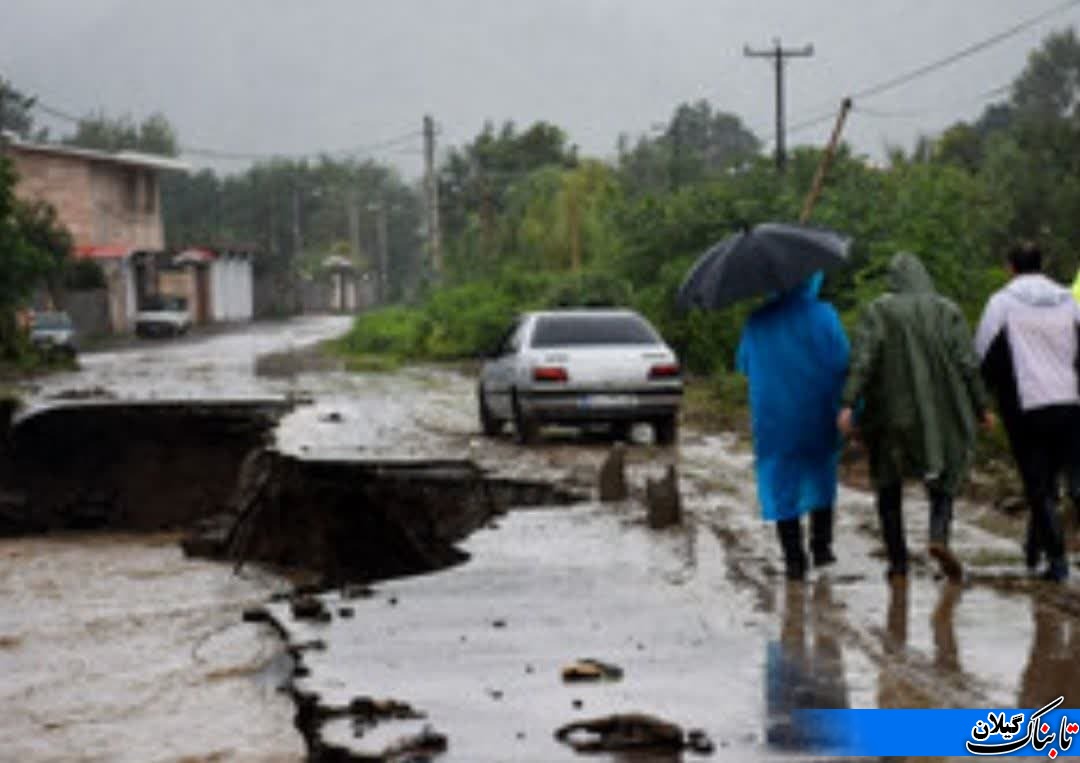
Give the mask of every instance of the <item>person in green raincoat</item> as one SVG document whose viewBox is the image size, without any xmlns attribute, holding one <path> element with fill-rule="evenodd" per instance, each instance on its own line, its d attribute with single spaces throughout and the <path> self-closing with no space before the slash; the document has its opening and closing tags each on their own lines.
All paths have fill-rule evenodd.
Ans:
<svg viewBox="0 0 1080 763">
<path fill-rule="evenodd" d="M 1078 301 L 1080 301 L 1080 270 L 1078 270 L 1076 278 L 1073 284 L 1072 290 L 1073 294 Z"/>
<path fill-rule="evenodd" d="M 903 251 L 890 260 L 888 292 L 872 301 L 863 311 L 853 334 L 849 377 L 843 390 L 838 425 L 842 433 L 851 434 L 857 427 L 868 450 L 881 527 L 888 554 L 890 578 L 907 576 L 907 550 L 901 510 L 902 484 L 905 477 L 924 481 L 930 501 L 930 552 L 950 579 L 962 578 L 962 567 L 948 546 L 953 500 L 972 463 L 978 422 L 993 426 L 989 399 L 980 376 L 979 363 L 965 319 L 955 303 L 938 294 L 920 259 Z"/>
</svg>

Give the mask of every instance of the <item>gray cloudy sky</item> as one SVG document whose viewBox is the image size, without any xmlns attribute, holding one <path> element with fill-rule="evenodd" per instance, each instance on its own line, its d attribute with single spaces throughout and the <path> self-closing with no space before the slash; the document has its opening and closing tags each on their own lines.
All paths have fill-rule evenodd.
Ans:
<svg viewBox="0 0 1080 763">
<path fill-rule="evenodd" d="M 4 0 L 0 17 L 0 74 L 48 104 L 80 115 L 98 107 L 113 115 L 143 116 L 160 109 L 174 122 L 184 145 L 231 151 L 294 154 L 363 146 L 419 130 L 423 113 L 432 112 L 442 129 L 441 141 L 458 144 L 472 138 L 486 119 L 527 123 L 542 118 L 563 126 L 586 154 L 611 156 L 620 130 L 638 134 L 667 119 L 676 103 L 702 98 L 738 115 L 765 140 L 773 135 L 773 73 L 767 60 L 743 58 L 743 44 L 764 48 L 777 36 L 789 47 L 813 42 L 816 56 L 791 62 L 787 70 L 789 125 L 834 108 L 842 96 L 952 53 L 1061 3 L 1055 0 L 310 0 Z M 878 156 L 886 142 L 910 145 L 918 133 L 938 131 L 956 119 L 977 116 L 986 91 L 1009 83 L 1022 67 L 1029 51 L 1049 32 L 1080 21 L 1076 5 L 999 45 L 894 91 L 858 104 L 876 113 L 854 113 L 845 136 L 859 151 Z M 377 153 L 414 177 L 420 170 L 418 137 Z M 829 123 L 792 135 L 791 142 L 824 142 Z M 229 162 L 217 167 L 242 170 L 246 162 Z"/>
</svg>

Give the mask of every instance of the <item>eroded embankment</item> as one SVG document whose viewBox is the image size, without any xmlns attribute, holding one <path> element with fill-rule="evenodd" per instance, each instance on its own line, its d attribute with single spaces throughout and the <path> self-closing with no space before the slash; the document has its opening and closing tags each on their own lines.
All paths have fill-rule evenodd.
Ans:
<svg viewBox="0 0 1080 763">
<path fill-rule="evenodd" d="M 227 516 L 210 523 L 185 544 L 189 552 L 233 560 L 238 565 L 250 560 L 317 573 L 322 585 L 370 581 L 442 569 L 466 558 L 454 545 L 511 505 L 559 504 L 574 501 L 578 496 L 540 482 L 493 478 L 468 461 L 433 461 L 399 462 L 312 460 L 284 456 L 269 450 L 251 454 L 242 466 Z"/>
<path fill-rule="evenodd" d="M 146 530 L 181 526 L 220 511 L 230 495 L 239 466 L 248 452 L 265 445 L 277 421 L 291 406 L 280 399 L 229 402 L 79 402 L 30 411 L 13 418 L 0 459 L 0 477 L 7 500 L 0 504 L 0 533 L 15 534 L 55 530 L 100 528 Z"/>
</svg>

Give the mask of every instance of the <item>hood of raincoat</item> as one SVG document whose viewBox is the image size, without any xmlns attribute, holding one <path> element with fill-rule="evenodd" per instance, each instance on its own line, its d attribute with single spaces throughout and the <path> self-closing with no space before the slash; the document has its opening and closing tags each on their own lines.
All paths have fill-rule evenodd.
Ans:
<svg viewBox="0 0 1080 763">
<path fill-rule="evenodd" d="M 915 255 L 908 252 L 899 252 L 891 259 L 888 271 L 888 291 L 895 293 L 932 293 L 936 291 L 932 280 L 924 265 Z"/>
<path fill-rule="evenodd" d="M 1055 307 L 1071 299 L 1072 295 L 1069 290 L 1040 273 L 1029 273 L 1015 276 L 1005 288 L 1006 292 L 1024 304 L 1034 307 Z"/>
<path fill-rule="evenodd" d="M 766 304 L 780 304 L 800 300 L 817 300 L 823 284 L 824 276 L 823 271 L 817 271 L 797 286 L 787 291 L 773 293 Z"/>
</svg>

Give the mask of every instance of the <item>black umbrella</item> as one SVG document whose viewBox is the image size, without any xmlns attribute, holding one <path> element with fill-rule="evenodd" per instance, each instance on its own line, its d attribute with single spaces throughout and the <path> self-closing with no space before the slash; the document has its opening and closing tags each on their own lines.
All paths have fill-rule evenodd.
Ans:
<svg viewBox="0 0 1080 763">
<path fill-rule="evenodd" d="M 676 297 L 676 307 L 684 310 L 692 308 L 718 309 L 743 299 L 768 293 L 786 291 L 799 285 L 814 272 L 832 267 L 845 261 L 851 244 L 851 238 L 827 229 L 796 224 L 763 223 L 730 236 L 712 247 L 698 259 L 685 278 Z"/>
</svg>

